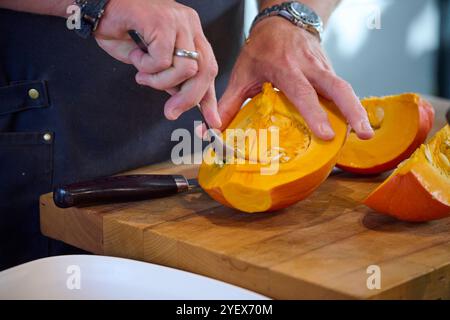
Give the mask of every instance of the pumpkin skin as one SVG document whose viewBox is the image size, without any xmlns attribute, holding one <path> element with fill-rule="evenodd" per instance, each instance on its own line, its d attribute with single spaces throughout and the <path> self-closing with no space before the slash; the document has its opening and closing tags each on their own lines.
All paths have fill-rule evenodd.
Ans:
<svg viewBox="0 0 450 320">
<path fill-rule="evenodd" d="M 450 216 L 450 127 L 447 125 L 432 138 L 428 144 L 422 145 L 414 153 L 409 159 L 402 162 L 387 180 L 376 189 L 365 199 L 364 204 L 373 209 L 381 213 L 391 215 L 401 220 L 410 221 L 426 221 L 438 219 Z"/>
<path fill-rule="evenodd" d="M 282 92 L 276 91 L 271 84 L 265 83 L 261 92 L 242 108 L 227 129 L 246 129 L 250 128 L 265 129 L 274 126 L 279 127 L 280 134 L 279 139 L 281 149 L 287 150 L 284 163 L 280 161 L 277 173 L 272 175 L 261 174 L 261 169 L 267 167 L 267 163 L 258 162 L 250 163 L 226 163 L 222 165 L 211 162 L 215 155 L 212 149 L 205 150 L 204 159 L 199 171 L 198 180 L 201 187 L 215 200 L 227 206 L 246 212 L 261 212 L 277 210 L 286 207 L 306 198 L 325 180 L 335 165 L 338 154 L 345 141 L 347 130 L 346 122 L 334 104 L 321 98 L 321 104 L 327 114 L 336 135 L 332 141 L 323 141 L 313 135 L 297 110 L 289 101 Z M 223 138 L 228 142 L 226 129 Z M 251 151 L 246 149 L 246 156 Z"/>
<path fill-rule="evenodd" d="M 376 174 L 393 169 L 402 161 L 410 156 L 425 140 L 433 125 L 434 117 L 434 111 L 431 105 L 417 94 L 408 93 L 399 95 L 378 98 L 373 97 L 360 100 L 366 110 L 375 133 L 374 137 L 369 140 L 360 140 L 355 133 L 351 132 L 338 158 L 337 166 L 346 171 L 361 174 Z"/>
</svg>

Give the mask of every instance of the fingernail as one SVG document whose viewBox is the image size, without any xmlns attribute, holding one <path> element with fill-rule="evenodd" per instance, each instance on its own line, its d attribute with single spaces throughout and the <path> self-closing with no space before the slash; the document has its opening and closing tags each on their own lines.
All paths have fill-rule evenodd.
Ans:
<svg viewBox="0 0 450 320">
<path fill-rule="evenodd" d="M 222 122 L 220 117 L 217 113 L 215 116 L 215 128 L 221 128 L 222 126 Z"/>
<path fill-rule="evenodd" d="M 319 128 L 320 131 L 324 137 L 324 138 L 329 139 L 333 138 L 335 135 L 334 131 L 332 129 L 329 125 L 325 123 L 326 124 L 321 124 Z"/>
<path fill-rule="evenodd" d="M 171 115 L 174 120 L 178 119 L 181 114 L 181 111 L 178 109 L 176 108 L 171 111 Z"/>
<path fill-rule="evenodd" d="M 165 111 L 166 118 L 170 120 L 175 120 L 180 116 L 181 112 L 176 108 L 170 109 L 171 108 L 166 108 Z"/>
<path fill-rule="evenodd" d="M 373 133 L 373 130 L 369 122 L 364 120 L 363 120 L 360 125 L 361 130 L 364 131 L 365 131 L 369 133 Z"/>
</svg>

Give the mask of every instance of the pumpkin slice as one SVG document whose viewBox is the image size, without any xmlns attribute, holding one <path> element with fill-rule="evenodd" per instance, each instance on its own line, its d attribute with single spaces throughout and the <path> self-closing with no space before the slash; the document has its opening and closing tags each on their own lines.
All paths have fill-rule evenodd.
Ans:
<svg viewBox="0 0 450 320">
<path fill-rule="evenodd" d="M 370 194 L 364 202 L 368 206 L 377 211 L 408 221 L 425 221 L 437 219 L 450 216 L 450 127 L 447 125 L 432 138 L 428 144 L 421 145 L 409 159 L 401 163 L 388 179 Z"/>
<path fill-rule="evenodd" d="M 432 127 L 434 118 L 434 111 L 431 105 L 417 94 L 408 93 L 399 95 L 378 98 L 374 97 L 361 100 L 362 104 L 367 111 L 370 123 L 375 132 L 374 138 L 367 140 L 360 140 L 355 133 L 351 132 L 338 158 L 337 166 L 346 171 L 362 174 L 377 174 L 394 168 L 402 161 L 410 156 L 425 140 Z"/>
<path fill-rule="evenodd" d="M 198 179 L 201 186 L 212 198 L 225 205 L 246 212 L 261 212 L 274 210 L 286 207 L 305 198 L 315 190 L 327 177 L 336 163 L 337 156 L 344 143 L 347 132 L 346 122 L 334 104 L 321 98 L 321 105 L 326 111 L 336 135 L 332 141 L 323 141 L 313 135 L 297 110 L 288 100 L 283 93 L 274 89 L 271 84 L 265 83 L 261 92 L 243 107 L 225 131 L 224 138 L 229 145 L 230 129 L 241 129 L 244 133 L 252 130 L 267 129 L 267 144 L 260 144 L 261 135 L 257 134 L 255 139 L 246 138 L 241 153 L 245 154 L 246 162 L 240 164 L 237 160 L 223 164 L 214 161 L 216 154 L 211 148 L 206 150 L 204 156 L 204 161 L 200 168 Z M 262 169 L 268 169 L 276 157 L 278 161 L 278 169 L 275 174 L 263 174 Z M 275 128 L 279 134 L 279 142 L 277 146 L 271 145 L 272 140 L 268 137 Z M 254 158 L 256 148 L 260 157 Z"/>
</svg>

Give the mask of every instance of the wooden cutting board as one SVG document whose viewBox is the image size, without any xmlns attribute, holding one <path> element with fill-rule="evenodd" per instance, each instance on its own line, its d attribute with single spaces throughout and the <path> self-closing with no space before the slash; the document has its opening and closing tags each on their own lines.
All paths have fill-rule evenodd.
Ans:
<svg viewBox="0 0 450 320">
<path fill-rule="evenodd" d="M 335 171 L 312 196 L 298 204 L 276 213 L 246 214 L 221 206 L 199 189 L 192 192 L 163 199 L 80 208 L 60 209 L 54 206 L 51 193 L 41 196 L 41 230 L 46 235 L 94 253 L 136 259 L 190 271 L 228 282 L 279 299 L 339 298 L 372 299 L 406 298 L 423 299 L 450 299 L 450 218 L 427 223 L 406 223 L 378 214 L 359 203 L 387 176 L 359 177 Z M 196 177 L 197 166 L 176 166 L 166 163 L 137 170 L 133 173 L 180 173 L 190 177 Z M 433 103 L 438 112 L 434 131 L 444 124 L 444 112 L 450 105 L 447 101 L 432 99 Z M 367 288 L 368 271 L 380 267 L 381 288 Z"/>
</svg>

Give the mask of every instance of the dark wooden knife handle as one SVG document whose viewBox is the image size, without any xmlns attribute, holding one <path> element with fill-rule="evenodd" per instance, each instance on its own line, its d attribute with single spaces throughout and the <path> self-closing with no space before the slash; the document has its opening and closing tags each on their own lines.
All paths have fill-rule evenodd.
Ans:
<svg viewBox="0 0 450 320">
<path fill-rule="evenodd" d="M 124 202 L 166 197 L 188 189 L 188 183 L 185 177 L 178 175 L 156 175 L 151 174 L 147 175 L 132 175 L 116 176 L 96 179 L 91 181 L 81 182 L 55 188 L 53 194 L 53 198 L 56 205 L 61 208 L 67 208 L 75 206 L 81 206 L 102 203 Z"/>
</svg>

